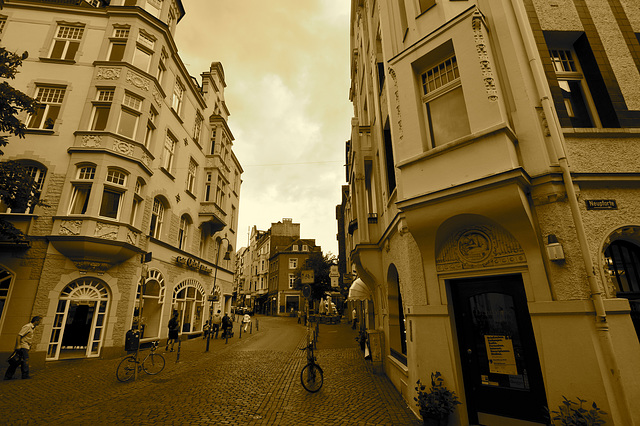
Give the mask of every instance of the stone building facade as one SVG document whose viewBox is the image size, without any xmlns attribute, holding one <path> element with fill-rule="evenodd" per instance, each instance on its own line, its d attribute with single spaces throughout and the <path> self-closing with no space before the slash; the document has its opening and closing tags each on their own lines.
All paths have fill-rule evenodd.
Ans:
<svg viewBox="0 0 640 426">
<path fill-rule="evenodd" d="M 27 235 L 22 244 L 3 243 L 0 253 L 0 353 L 12 351 L 16 332 L 35 314 L 44 318 L 36 331 L 32 353 L 33 363 L 70 358 L 122 355 L 126 332 L 134 327 L 142 330 L 142 342 L 167 337 L 167 323 L 173 311 L 179 313 L 182 338 L 198 336 L 212 309 L 230 310 L 233 293 L 234 260 L 224 260 L 225 251 L 234 252 L 242 168 L 233 151 L 233 136 L 227 124 L 229 113 L 224 98 L 225 78 L 223 66 L 216 61 L 197 79 L 191 76 L 179 56 L 173 35 L 185 11 L 181 0 L 41 1 L 5 1 L 0 14 L 3 46 L 9 50 L 30 52 L 12 85 L 40 101 L 37 115 L 20 117 L 29 128 L 25 140 L 11 139 L 1 160 L 16 160 L 26 165 L 39 185 L 39 196 L 47 205 L 30 206 L 20 213 L 1 206 L 2 216 Z"/>
<path fill-rule="evenodd" d="M 607 421 L 617 425 L 636 424 L 640 418 L 637 360 L 640 356 L 640 232 L 637 153 L 640 149 L 640 14 L 634 0 L 490 0 L 466 1 L 441 0 L 353 0 L 351 15 L 351 98 L 354 108 L 351 139 L 346 143 L 348 194 L 341 205 L 347 273 L 354 269 L 371 294 L 366 325 L 372 342 L 380 347 L 382 368 L 412 407 L 416 380 L 428 381 L 432 372 L 441 371 L 448 387 L 456 391 L 462 403 L 449 424 L 545 424 L 544 408 L 557 409 L 564 395 L 594 401 L 607 412 Z"/>
</svg>

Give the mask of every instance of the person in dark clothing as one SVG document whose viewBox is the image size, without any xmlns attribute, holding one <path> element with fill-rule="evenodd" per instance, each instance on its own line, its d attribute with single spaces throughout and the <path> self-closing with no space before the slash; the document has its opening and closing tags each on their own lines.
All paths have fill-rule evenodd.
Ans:
<svg viewBox="0 0 640 426">
<path fill-rule="evenodd" d="M 222 337 L 224 338 L 228 336 L 231 337 L 232 330 L 233 324 L 231 318 L 225 313 L 222 319 L 222 325 L 223 333 Z"/>
<path fill-rule="evenodd" d="M 178 341 L 179 337 L 179 319 L 178 321 L 179 313 L 176 311 L 174 311 L 173 315 L 168 324 L 169 333 L 168 334 L 168 338 L 165 350 L 169 352 L 169 344 L 171 344 L 171 348 L 170 351 L 173 352 L 174 350 L 174 344 Z"/>
</svg>

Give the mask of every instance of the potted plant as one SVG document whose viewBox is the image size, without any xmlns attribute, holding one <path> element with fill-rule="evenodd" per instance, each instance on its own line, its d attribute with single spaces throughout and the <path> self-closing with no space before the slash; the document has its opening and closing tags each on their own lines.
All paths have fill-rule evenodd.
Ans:
<svg viewBox="0 0 640 426">
<path fill-rule="evenodd" d="M 431 373 L 431 386 L 427 391 L 427 387 L 418 380 L 415 388 L 417 392 L 417 397 L 414 397 L 425 425 L 434 426 L 445 426 L 448 422 L 448 417 L 460 403 L 456 394 L 443 385 L 444 381 L 440 372 Z"/>
</svg>

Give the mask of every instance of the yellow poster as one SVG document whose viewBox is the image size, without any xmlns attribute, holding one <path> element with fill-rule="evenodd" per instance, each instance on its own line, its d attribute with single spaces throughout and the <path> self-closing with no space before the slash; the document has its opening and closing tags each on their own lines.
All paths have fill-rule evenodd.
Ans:
<svg viewBox="0 0 640 426">
<path fill-rule="evenodd" d="M 493 335 L 484 335 L 485 339 L 490 373 L 513 375 L 518 375 L 512 340 L 506 336 Z"/>
</svg>

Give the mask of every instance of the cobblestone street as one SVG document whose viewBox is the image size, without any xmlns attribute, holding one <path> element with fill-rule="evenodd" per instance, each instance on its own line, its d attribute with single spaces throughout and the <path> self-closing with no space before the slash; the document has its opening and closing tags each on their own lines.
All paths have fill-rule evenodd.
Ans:
<svg viewBox="0 0 640 426">
<path fill-rule="evenodd" d="M 176 362 L 176 352 L 166 353 L 160 348 L 167 361 L 165 369 L 157 377 L 141 373 L 136 382 L 121 383 L 116 380 L 115 372 L 120 359 L 100 360 L 77 360 L 48 363 L 44 369 L 35 371 L 31 380 L 0 381 L 0 408 L 3 424 L 170 424 L 291 425 L 417 425 L 421 424 L 386 377 L 373 374 L 369 361 L 365 361 L 354 339 L 355 333 L 347 324 L 321 325 L 316 356 L 324 371 L 324 387 L 316 394 L 307 393 L 301 386 L 299 376 L 305 361 L 304 352 L 296 348 L 303 345 L 306 329 L 293 318 L 278 318 L 258 316 L 259 330 L 239 335 L 236 322 L 234 338 L 227 344 L 221 339 L 212 339 L 210 351 L 206 354 L 204 339 L 194 339 L 181 343 L 180 362 Z"/>
</svg>

